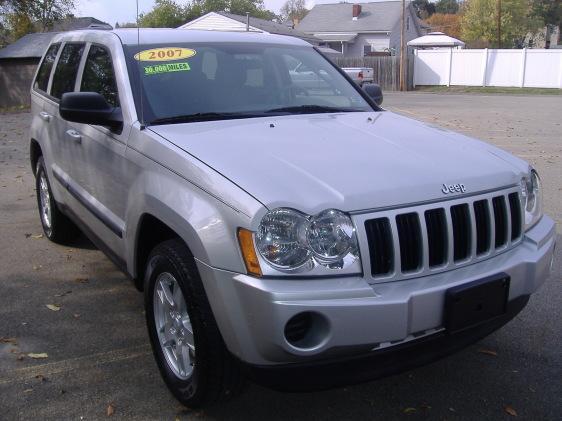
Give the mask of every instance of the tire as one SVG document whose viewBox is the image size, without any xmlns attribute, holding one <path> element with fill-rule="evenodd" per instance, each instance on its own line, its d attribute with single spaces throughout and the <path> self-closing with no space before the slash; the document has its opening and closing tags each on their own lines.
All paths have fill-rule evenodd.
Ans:
<svg viewBox="0 0 562 421">
<path fill-rule="evenodd" d="M 231 397 L 241 390 L 244 382 L 238 365 L 227 349 L 218 328 L 208 301 L 192 255 L 183 242 L 175 239 L 166 241 L 156 246 L 149 256 L 145 274 L 144 288 L 147 325 L 154 355 L 163 379 L 171 392 L 181 403 L 190 408 L 201 408 Z M 173 327 L 175 333 L 170 333 Z M 176 359 L 177 354 L 182 356 Z"/>
<path fill-rule="evenodd" d="M 66 244 L 70 242 L 78 236 L 79 231 L 75 224 L 59 210 L 53 196 L 43 157 L 39 157 L 36 168 L 36 195 L 40 219 L 44 234 L 48 239 L 56 243 L 62 244 Z"/>
</svg>

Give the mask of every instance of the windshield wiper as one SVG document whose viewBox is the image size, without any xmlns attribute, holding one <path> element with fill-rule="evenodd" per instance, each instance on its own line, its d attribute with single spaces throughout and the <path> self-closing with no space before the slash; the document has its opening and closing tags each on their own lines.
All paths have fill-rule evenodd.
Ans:
<svg viewBox="0 0 562 421">
<path fill-rule="evenodd" d="M 261 116 L 263 114 L 234 112 L 207 112 L 203 113 L 198 113 L 168 117 L 160 118 L 151 121 L 149 125 L 156 125 L 171 124 L 193 122 L 210 121 L 232 119 L 250 118 L 251 117 Z"/>
<path fill-rule="evenodd" d="M 366 111 L 360 108 L 344 107 L 337 107 L 317 105 L 301 105 L 299 106 L 292 106 L 276 108 L 265 111 L 266 114 L 282 113 L 299 114 L 321 113 L 344 112 L 355 112 Z"/>
</svg>

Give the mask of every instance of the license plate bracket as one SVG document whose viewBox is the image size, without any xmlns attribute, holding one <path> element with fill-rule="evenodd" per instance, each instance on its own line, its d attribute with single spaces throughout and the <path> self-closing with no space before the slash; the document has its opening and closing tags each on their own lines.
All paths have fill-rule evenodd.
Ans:
<svg viewBox="0 0 562 421">
<path fill-rule="evenodd" d="M 509 275 L 503 273 L 495 275 L 455 287 L 448 289 L 445 295 L 445 321 L 444 325 L 447 331 L 451 333 L 469 328 L 494 318 L 502 315 L 506 313 L 510 281 Z"/>
</svg>

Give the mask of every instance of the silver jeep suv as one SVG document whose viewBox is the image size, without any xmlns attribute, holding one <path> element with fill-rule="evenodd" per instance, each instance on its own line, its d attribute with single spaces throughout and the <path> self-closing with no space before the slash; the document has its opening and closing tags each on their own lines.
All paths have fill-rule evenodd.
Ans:
<svg viewBox="0 0 562 421">
<path fill-rule="evenodd" d="M 199 407 L 237 392 L 244 377 L 281 390 L 311 390 L 364 381 L 419 365 L 457 350 L 496 330 L 522 310 L 532 293 L 547 279 L 555 245 L 554 221 L 541 213 L 541 180 L 529 164 L 488 144 L 385 111 L 379 107 L 382 98 L 378 86 L 366 85 L 361 89 L 311 45 L 294 38 L 262 34 L 158 30 L 87 30 L 57 35 L 43 57 L 32 88 L 31 164 L 36 175 L 38 207 L 46 237 L 63 243 L 81 230 L 144 291 L 148 332 L 161 373 L 173 394 L 185 405 Z M 306 68 L 306 78 L 295 69 Z"/>
</svg>

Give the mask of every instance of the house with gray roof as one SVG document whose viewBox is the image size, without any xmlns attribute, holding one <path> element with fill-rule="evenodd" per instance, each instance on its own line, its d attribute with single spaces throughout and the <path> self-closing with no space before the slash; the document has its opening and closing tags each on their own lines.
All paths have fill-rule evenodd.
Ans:
<svg viewBox="0 0 562 421">
<path fill-rule="evenodd" d="M 322 45 L 338 51 L 346 57 L 361 57 L 375 55 L 399 55 L 400 49 L 400 27 L 402 3 L 400 0 L 392 1 L 377 1 L 365 3 L 353 3 L 321 4 L 315 5 L 295 28 L 300 31 L 320 39 Z M 425 34 L 428 29 L 417 16 L 411 2 L 406 2 L 405 25 L 406 42 Z"/>
<path fill-rule="evenodd" d="M 183 25 L 177 28 L 180 29 L 230 31 L 246 31 L 264 33 L 297 37 L 302 39 L 314 45 L 318 45 L 320 40 L 313 36 L 292 28 L 284 24 L 249 16 L 249 26 L 248 23 L 248 17 L 225 12 L 210 12 Z"/>
<path fill-rule="evenodd" d="M 41 58 L 55 35 L 60 32 L 89 28 L 112 29 L 110 25 L 92 17 L 72 18 L 56 21 L 53 27 L 54 32 L 38 32 L 25 35 L 13 43 L 0 50 L 0 108 L 26 106 L 30 106 L 30 90 L 33 77 Z"/>
</svg>

